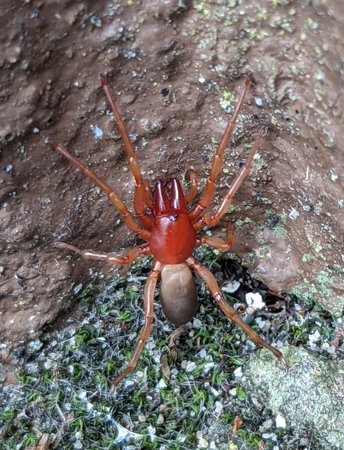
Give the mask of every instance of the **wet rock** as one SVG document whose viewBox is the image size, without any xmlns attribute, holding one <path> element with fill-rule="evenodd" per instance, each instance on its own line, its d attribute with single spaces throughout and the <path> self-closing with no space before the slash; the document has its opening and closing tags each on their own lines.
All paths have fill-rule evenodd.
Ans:
<svg viewBox="0 0 344 450">
<path fill-rule="evenodd" d="M 117 252 L 131 246 L 134 239 L 122 224 L 119 216 L 89 183 L 44 145 L 45 135 L 54 136 L 117 188 L 120 197 L 131 207 L 134 187 L 112 119 L 104 112 L 109 110 L 99 84 L 99 73 L 107 74 L 130 134 L 136 134 L 140 149 L 140 163 L 146 179 L 182 175 L 191 165 L 198 174 L 201 188 L 209 172 L 211 158 L 230 117 L 220 105 L 233 99 L 228 106 L 232 109 L 245 75 L 252 73 L 254 80 L 229 149 L 224 153 L 224 177 L 219 177 L 215 193 L 214 208 L 219 204 L 234 174 L 243 162 L 260 126 L 267 126 L 269 130 L 250 174 L 235 198 L 229 218 L 236 226 L 235 252 L 273 291 L 291 291 L 306 303 L 315 302 L 338 317 L 344 310 L 343 254 L 342 239 L 344 222 L 342 129 L 343 10 L 341 1 L 296 3 L 262 1 L 259 5 L 248 2 L 193 2 L 175 0 L 146 2 L 139 9 L 134 2 L 91 6 L 85 2 L 60 1 L 35 8 L 28 2 L 4 0 L 2 4 L 3 22 L 2 31 L 4 47 L 0 60 L 2 71 L 0 113 L 2 126 L 0 132 L 2 167 L 9 165 L 0 175 L 0 197 L 3 201 L 0 216 L 2 266 L 6 267 L 6 282 L 2 284 L 0 338 L 15 344 L 26 339 L 56 317 L 67 304 L 63 301 L 72 285 L 87 284 L 90 279 L 88 269 L 95 266 L 106 272 L 115 269 L 55 251 L 53 243 L 60 239 L 97 251 Z M 100 129 L 91 128 L 96 122 Z"/>
</svg>

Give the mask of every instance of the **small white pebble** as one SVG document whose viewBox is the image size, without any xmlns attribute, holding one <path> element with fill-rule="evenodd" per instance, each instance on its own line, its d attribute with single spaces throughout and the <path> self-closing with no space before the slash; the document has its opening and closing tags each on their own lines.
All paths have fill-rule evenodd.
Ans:
<svg viewBox="0 0 344 450">
<path fill-rule="evenodd" d="M 286 427 L 286 422 L 284 417 L 280 415 L 277 415 L 275 420 L 276 424 L 277 429 L 278 428 L 285 429 Z"/>
<path fill-rule="evenodd" d="M 330 173 L 330 178 L 332 182 L 336 182 L 338 178 L 338 176 L 336 172 L 332 169 Z"/>
<path fill-rule="evenodd" d="M 221 290 L 229 294 L 234 293 L 239 289 L 241 283 L 235 280 L 231 281 L 230 281 L 225 284 L 221 286 Z"/>
<path fill-rule="evenodd" d="M 215 412 L 216 414 L 220 414 L 221 413 L 223 409 L 223 405 L 220 401 L 216 401 L 215 404 Z"/>
<path fill-rule="evenodd" d="M 199 439 L 198 444 L 198 448 L 207 448 L 208 446 L 208 441 L 202 437 L 202 438 Z"/>
<path fill-rule="evenodd" d="M 149 425 L 147 428 L 148 433 L 151 435 L 151 440 L 153 435 L 154 437 L 156 433 L 156 431 L 155 427 L 151 426 L 153 425 Z"/>
<path fill-rule="evenodd" d="M 203 349 L 197 354 L 197 358 L 198 357 L 203 359 L 207 357 L 207 355 L 208 355 L 206 350 L 204 349 Z"/>
<path fill-rule="evenodd" d="M 259 327 L 260 329 L 265 331 L 269 330 L 271 324 L 270 323 L 270 322 L 263 319 L 259 317 L 257 317 L 256 319 L 255 317 L 255 322 Z"/>
<path fill-rule="evenodd" d="M 165 379 L 160 379 L 160 380 L 157 385 L 158 390 L 159 389 L 163 389 L 167 387 L 167 385 L 165 381 L 163 380 Z"/>
<path fill-rule="evenodd" d="M 254 97 L 255 102 L 257 106 L 262 106 L 263 104 L 263 102 L 261 98 L 259 97 Z"/>
<path fill-rule="evenodd" d="M 164 422 L 164 416 L 160 413 L 157 419 L 157 425 L 163 424 Z"/>
<path fill-rule="evenodd" d="M 214 388 L 212 386 L 209 391 L 210 391 L 210 392 L 214 397 L 218 397 L 220 394 L 221 393 Z M 217 401 L 216 403 L 218 403 Z"/>
<path fill-rule="evenodd" d="M 263 433 L 262 436 L 262 438 L 266 440 L 271 439 L 273 439 L 277 436 L 273 433 Z"/>
<path fill-rule="evenodd" d="M 193 371 L 197 366 L 195 362 L 189 361 L 184 360 L 183 362 L 182 360 L 182 366 L 185 371 L 189 373 Z"/>
<path fill-rule="evenodd" d="M 288 215 L 291 220 L 296 220 L 299 215 L 299 212 L 294 208 L 292 208 L 289 214 L 290 215 Z"/>
<path fill-rule="evenodd" d="M 196 329 L 200 329 L 202 327 L 202 323 L 201 320 L 200 320 L 196 318 L 193 321 L 193 327 Z"/>
<path fill-rule="evenodd" d="M 210 363 L 206 363 L 203 368 L 202 374 L 203 376 L 207 376 L 213 367 L 215 367 L 215 363 L 213 362 L 208 362 Z"/>
<path fill-rule="evenodd" d="M 309 444 L 309 439 L 305 437 L 302 437 L 300 440 L 300 446 L 305 447 L 307 447 Z"/>
<path fill-rule="evenodd" d="M 236 378 L 241 378 L 243 375 L 242 369 L 241 367 L 237 367 L 239 368 L 235 369 L 233 373 Z"/>
<path fill-rule="evenodd" d="M 262 309 L 266 307 L 265 303 L 263 301 L 261 294 L 257 292 L 256 293 L 250 292 L 246 294 L 245 298 L 248 305 L 249 306 L 255 309 Z"/>
<path fill-rule="evenodd" d="M 103 138 L 103 132 L 101 128 L 96 125 L 90 125 L 90 128 L 93 133 L 95 139 L 98 140 Z"/>
<path fill-rule="evenodd" d="M 319 341 L 321 337 L 321 336 L 318 330 L 316 330 L 316 331 L 308 336 L 308 339 L 310 343 L 314 344 L 314 343 Z"/>
<path fill-rule="evenodd" d="M 270 429 L 272 427 L 273 423 L 274 422 L 270 419 L 267 420 L 262 423 L 262 426 L 266 429 Z"/>
<path fill-rule="evenodd" d="M 76 450 L 82 450 L 83 446 L 82 442 L 79 440 L 77 440 L 73 445 L 73 449 Z"/>
<path fill-rule="evenodd" d="M 327 349 L 325 350 L 330 354 L 335 354 L 336 350 L 336 347 L 333 345 L 329 345 Z"/>
</svg>

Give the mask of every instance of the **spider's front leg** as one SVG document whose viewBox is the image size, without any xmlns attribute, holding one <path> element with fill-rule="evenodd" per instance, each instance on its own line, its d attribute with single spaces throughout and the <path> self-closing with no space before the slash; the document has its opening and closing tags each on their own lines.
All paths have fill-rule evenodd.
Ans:
<svg viewBox="0 0 344 450">
<path fill-rule="evenodd" d="M 185 175 L 185 179 L 187 182 L 191 182 L 191 185 L 189 191 L 185 196 L 186 205 L 187 204 L 189 204 L 195 197 L 197 193 L 198 185 L 196 172 L 192 169 L 188 169 Z"/>
<path fill-rule="evenodd" d="M 57 151 L 67 159 L 83 173 L 83 174 L 94 182 L 108 198 L 115 208 L 122 214 L 124 221 L 129 229 L 133 231 L 143 239 L 149 241 L 151 233 L 148 229 L 144 229 L 141 225 L 137 224 L 135 220 L 124 203 L 117 194 L 114 189 L 99 177 L 86 165 L 71 154 L 62 146 L 53 139 L 49 138 L 49 144 L 53 149 Z"/>
<path fill-rule="evenodd" d="M 127 367 L 116 379 L 112 381 L 112 385 L 110 391 L 110 395 L 114 394 L 117 385 L 130 373 L 135 369 L 141 353 L 150 334 L 153 319 L 154 309 L 154 294 L 156 285 L 163 266 L 159 261 L 155 261 L 152 269 L 148 277 L 144 290 L 144 308 L 145 322 L 142 328 L 139 339 L 133 354 Z"/>
<path fill-rule="evenodd" d="M 246 79 L 238 102 L 234 112 L 233 116 L 228 124 L 214 156 L 206 186 L 200 200 L 192 209 L 189 213 L 190 220 L 195 223 L 202 213 L 210 204 L 213 198 L 215 187 L 217 177 L 221 169 L 224 153 L 230 141 L 235 124 L 242 107 L 247 90 L 251 82 L 250 79 Z"/>
<path fill-rule="evenodd" d="M 106 77 L 101 77 L 101 82 L 102 86 L 110 105 L 117 127 L 122 139 L 128 159 L 130 171 L 131 171 L 135 179 L 135 185 L 134 208 L 137 216 L 143 224 L 148 230 L 152 229 L 154 223 L 152 218 L 145 213 L 145 204 L 149 207 L 149 195 L 150 189 L 147 190 L 147 180 L 143 179 L 139 163 L 135 149 L 130 139 L 127 128 L 117 108 L 115 100 L 110 90 L 109 84 Z"/>
<path fill-rule="evenodd" d="M 201 217 L 193 223 L 193 225 L 196 231 L 200 230 L 206 225 L 211 227 L 217 225 L 223 216 L 228 210 L 228 208 L 231 203 L 233 198 L 237 192 L 246 177 L 249 173 L 255 155 L 261 143 L 263 137 L 266 130 L 263 128 L 261 128 L 255 141 L 251 149 L 247 160 L 234 180 L 231 185 L 220 205 L 215 214 L 207 214 Z"/>
<path fill-rule="evenodd" d="M 74 246 L 66 243 L 61 242 L 57 242 L 56 245 L 57 247 L 66 249 L 74 252 L 78 254 L 82 257 L 89 260 L 97 260 L 106 262 L 113 265 L 122 265 L 131 264 L 138 256 L 142 255 L 149 254 L 150 250 L 148 244 L 138 247 L 134 247 L 128 250 L 122 255 L 116 255 L 111 253 L 99 252 L 95 252 L 91 250 L 81 250 Z"/>
<path fill-rule="evenodd" d="M 187 265 L 197 273 L 208 286 L 211 293 L 216 303 L 225 315 L 229 318 L 238 326 L 250 337 L 252 341 L 266 348 L 270 351 L 288 367 L 287 363 L 280 351 L 271 346 L 260 337 L 240 316 L 225 300 L 214 276 L 208 269 L 196 261 L 194 257 L 189 257 L 186 261 Z"/>
</svg>

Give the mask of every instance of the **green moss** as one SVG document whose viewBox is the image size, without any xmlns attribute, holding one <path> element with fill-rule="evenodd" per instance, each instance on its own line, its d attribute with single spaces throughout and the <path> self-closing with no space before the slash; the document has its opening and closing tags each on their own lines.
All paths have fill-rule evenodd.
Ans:
<svg viewBox="0 0 344 450">
<path fill-rule="evenodd" d="M 248 396 L 243 387 L 239 385 L 236 389 L 236 393 L 237 397 L 241 400 L 247 400 L 248 398 Z"/>
<path fill-rule="evenodd" d="M 207 17 L 210 15 L 210 11 L 205 7 L 206 4 L 206 0 L 202 0 L 195 3 L 193 5 L 194 9 L 199 13 L 205 17 Z"/>
<path fill-rule="evenodd" d="M 236 96 L 232 93 L 228 91 L 224 91 L 222 94 L 222 97 L 220 101 L 220 106 L 225 110 L 228 112 L 230 112 L 236 101 Z"/>
<path fill-rule="evenodd" d="M 328 269 L 319 272 L 316 278 L 316 283 L 311 283 L 306 277 L 303 283 L 295 286 L 290 292 L 303 300 L 306 304 L 317 303 L 329 311 L 336 316 L 341 315 L 344 309 L 344 296 L 339 295 L 335 295 L 333 287 L 334 286 L 338 285 L 338 283 Z"/>
<path fill-rule="evenodd" d="M 316 258 L 314 255 L 307 253 L 303 255 L 301 260 L 302 260 L 303 263 L 306 263 L 311 262 L 317 259 Z"/>
<path fill-rule="evenodd" d="M 261 437 L 259 434 L 251 432 L 242 428 L 237 431 L 237 436 L 243 440 L 244 440 L 247 446 L 246 448 L 251 449 L 255 449 L 259 448 Z"/>
</svg>

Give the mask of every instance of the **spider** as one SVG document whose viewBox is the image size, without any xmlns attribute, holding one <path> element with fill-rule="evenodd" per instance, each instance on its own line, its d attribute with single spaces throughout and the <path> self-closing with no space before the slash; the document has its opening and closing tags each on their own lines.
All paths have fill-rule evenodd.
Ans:
<svg viewBox="0 0 344 450">
<path fill-rule="evenodd" d="M 255 154 L 259 147 L 265 130 L 260 130 L 246 161 L 232 183 L 216 212 L 212 214 L 202 214 L 212 202 L 217 178 L 221 168 L 224 152 L 228 145 L 246 94 L 250 84 L 250 79 L 246 79 L 233 115 L 227 126 L 213 159 L 210 173 L 203 192 L 197 204 L 190 206 L 198 191 L 197 173 L 190 169 L 186 172 L 185 179 L 190 182 L 190 190 L 185 195 L 177 178 L 156 181 L 153 194 L 147 180 L 142 177 L 138 159 L 124 122 L 117 108 L 106 77 L 101 77 L 101 84 L 109 103 L 128 158 L 130 170 L 135 180 L 134 207 L 137 218 L 136 220 L 112 187 L 100 178 L 87 166 L 77 159 L 53 139 L 49 139 L 50 146 L 66 158 L 97 185 L 121 214 L 127 227 L 145 241 L 145 244 L 129 249 L 121 255 L 79 249 L 71 245 L 60 242 L 58 246 L 76 253 L 85 259 L 102 261 L 114 265 L 129 265 L 141 255 L 153 255 L 153 264 L 144 288 L 144 323 L 136 346 L 128 365 L 112 382 L 112 393 L 123 379 L 135 369 L 141 353 L 150 334 L 152 325 L 154 293 L 158 279 L 161 277 L 160 298 L 165 316 L 176 325 L 186 324 L 197 311 L 197 293 L 191 269 L 207 284 L 217 306 L 256 343 L 268 349 L 280 360 L 286 364 L 282 353 L 267 343 L 248 325 L 225 299 L 213 274 L 192 256 L 194 249 L 204 243 L 218 249 L 227 250 L 232 247 L 234 238 L 233 225 L 228 225 L 226 239 L 197 235 L 205 227 L 212 227 L 218 224 L 249 171 Z"/>
</svg>

